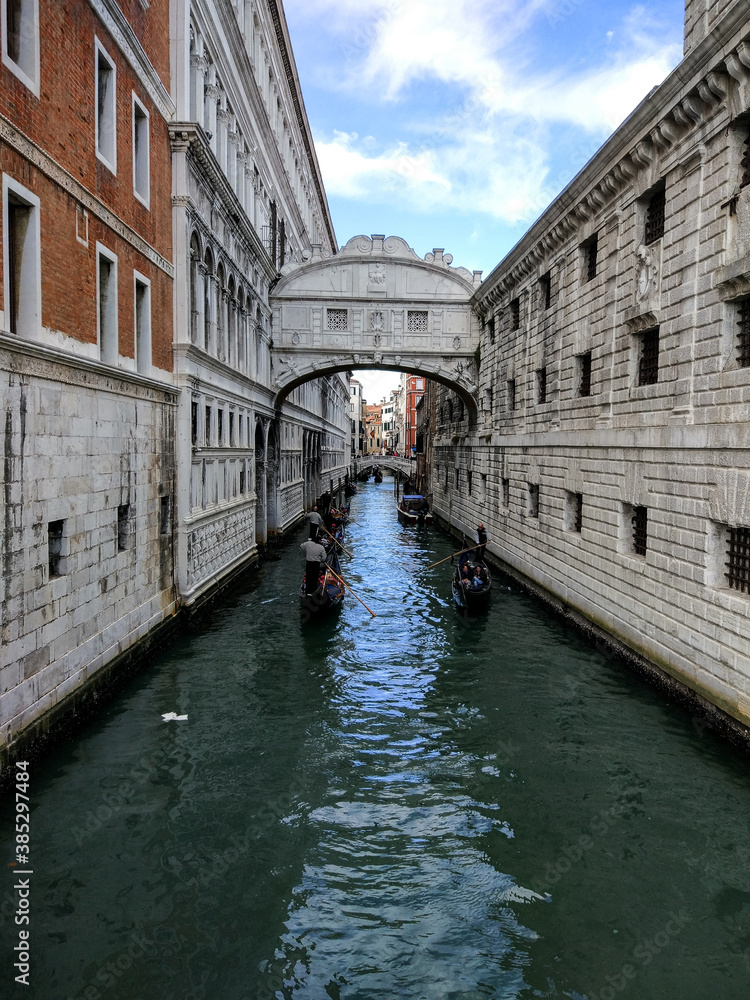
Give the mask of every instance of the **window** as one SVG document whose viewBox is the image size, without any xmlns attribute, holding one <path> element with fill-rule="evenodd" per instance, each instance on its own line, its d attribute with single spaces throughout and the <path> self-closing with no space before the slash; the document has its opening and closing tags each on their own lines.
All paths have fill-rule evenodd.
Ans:
<svg viewBox="0 0 750 1000">
<path fill-rule="evenodd" d="M 327 329 L 334 331 L 346 331 L 348 326 L 348 313 L 347 309 L 328 308 L 327 313 Z"/>
<path fill-rule="evenodd" d="M 191 442 L 194 448 L 197 444 L 198 432 L 198 403 L 192 400 L 191 405 Z"/>
<path fill-rule="evenodd" d="M 427 319 L 428 315 L 426 311 L 419 311 L 407 310 L 407 332 L 427 332 L 428 328 L 428 324 Z"/>
<path fill-rule="evenodd" d="M 205 411 L 205 446 L 211 446 L 211 419 L 212 411 L 210 406 L 206 406 Z"/>
<path fill-rule="evenodd" d="M 65 520 L 56 520 L 48 523 L 48 555 L 49 577 L 52 578 L 60 576 L 64 573 L 62 552 Z"/>
<path fill-rule="evenodd" d="M 740 170 L 740 189 L 750 185 L 750 127 L 746 127 L 744 137 L 741 149 Z"/>
<path fill-rule="evenodd" d="M 130 504 L 118 505 L 117 528 L 117 551 L 123 551 L 129 549 L 130 521 Z"/>
<path fill-rule="evenodd" d="M 490 343 L 493 343 L 495 338 L 495 318 L 496 317 L 492 316 L 488 318 L 486 326 L 488 336 Z"/>
<path fill-rule="evenodd" d="M 116 172 L 116 66 L 97 39 L 96 44 L 95 116 L 96 146 L 97 157 L 115 174 Z"/>
<path fill-rule="evenodd" d="M 664 235 L 665 215 L 665 188 L 663 184 L 652 193 L 646 208 L 644 241 L 647 246 L 657 241 Z"/>
<path fill-rule="evenodd" d="M 540 278 L 540 299 L 541 305 L 544 310 L 548 310 L 551 306 L 551 272 L 548 272 Z"/>
<path fill-rule="evenodd" d="M 39 23 L 38 0 L 2 0 L 2 60 L 4 65 L 39 98 Z"/>
<path fill-rule="evenodd" d="M 6 304 L 6 326 L 11 333 L 17 336 L 31 339 L 36 337 L 41 327 L 41 245 L 39 199 L 16 183 L 12 178 L 3 174 L 4 266 L 4 300 Z"/>
<path fill-rule="evenodd" d="M 590 239 L 585 242 L 582 246 L 584 265 L 584 279 L 588 281 L 592 280 L 597 274 L 598 235 L 594 234 Z"/>
<path fill-rule="evenodd" d="M 539 485 L 529 483 L 528 486 L 527 511 L 529 517 L 534 518 L 539 518 Z"/>
<path fill-rule="evenodd" d="M 515 379 L 511 379 L 506 382 L 508 411 L 513 411 L 517 409 L 516 388 L 516 383 Z"/>
<path fill-rule="evenodd" d="M 632 540 L 633 552 L 638 555 L 645 555 L 647 550 L 648 534 L 648 509 L 644 506 L 633 506 L 631 519 L 632 527 Z"/>
<path fill-rule="evenodd" d="M 520 298 L 515 298 L 510 302 L 511 322 L 511 330 L 517 330 L 520 326 Z"/>
<path fill-rule="evenodd" d="M 133 125 L 133 187 L 135 197 L 148 208 L 150 201 L 150 151 L 149 128 L 149 114 L 134 93 L 132 97 Z"/>
<path fill-rule="evenodd" d="M 566 497 L 565 518 L 565 530 L 577 533 L 582 533 L 583 495 L 581 493 L 569 492 Z"/>
<path fill-rule="evenodd" d="M 543 404 L 547 402 L 547 378 L 546 367 L 542 367 L 536 371 L 537 401 L 539 404 Z"/>
<path fill-rule="evenodd" d="M 508 508 L 510 504 L 510 480 L 507 478 L 501 478 L 502 507 Z"/>
<path fill-rule="evenodd" d="M 117 276 L 117 257 L 105 247 L 97 242 L 97 265 L 98 339 L 99 353 L 101 360 L 108 364 L 117 364 L 119 352 L 118 335 Z"/>
<path fill-rule="evenodd" d="M 738 302 L 737 309 L 738 326 L 737 349 L 737 362 L 740 367 L 750 367 L 750 298 Z"/>
<path fill-rule="evenodd" d="M 590 351 L 578 356 L 578 360 L 579 388 L 578 393 L 579 397 L 589 397 L 591 393 L 592 354 Z"/>
<path fill-rule="evenodd" d="M 455 468 L 455 488 L 459 490 L 460 484 L 460 470 L 457 466 L 457 468 Z"/>
<path fill-rule="evenodd" d="M 233 411 L 230 411 L 229 414 L 229 446 L 234 448 L 235 444 L 235 428 L 234 430 L 235 415 Z"/>
<path fill-rule="evenodd" d="M 485 398 L 485 408 L 487 413 L 491 416 L 493 412 L 494 398 L 494 391 L 492 386 L 490 386 L 486 389 Z"/>
<path fill-rule="evenodd" d="M 466 474 L 467 480 L 467 492 L 470 497 L 472 494 L 472 470 L 468 469 Z"/>
<path fill-rule="evenodd" d="M 750 528 L 744 527 L 729 527 L 727 533 L 727 544 L 726 579 L 729 587 L 745 593 L 750 593 Z"/>
<path fill-rule="evenodd" d="M 142 374 L 149 374 L 152 360 L 151 335 L 151 311 L 150 294 L 151 288 L 149 279 L 134 271 L 134 282 L 135 300 L 134 307 L 135 329 L 135 355 L 137 371 Z"/>
<path fill-rule="evenodd" d="M 171 499 L 169 495 L 160 497 L 160 535 L 168 535 L 171 530 Z"/>
<path fill-rule="evenodd" d="M 659 327 L 640 334 L 641 343 L 638 370 L 638 386 L 655 384 L 658 382 L 659 362 Z"/>
<path fill-rule="evenodd" d="M 224 443 L 224 411 L 220 408 L 217 412 L 217 423 L 218 445 L 221 447 Z"/>
<path fill-rule="evenodd" d="M 244 463 L 239 472 L 239 493 L 243 495 L 246 491 L 246 472 L 245 468 Z"/>
</svg>

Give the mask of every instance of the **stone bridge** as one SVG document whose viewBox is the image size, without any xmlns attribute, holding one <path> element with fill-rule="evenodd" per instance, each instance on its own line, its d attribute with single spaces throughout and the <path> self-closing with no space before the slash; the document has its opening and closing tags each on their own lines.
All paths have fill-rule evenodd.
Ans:
<svg viewBox="0 0 750 1000">
<path fill-rule="evenodd" d="M 397 471 L 407 476 L 415 473 L 416 469 L 416 461 L 392 456 L 368 455 L 361 458 L 356 458 L 356 464 L 357 470 L 361 470 L 365 468 L 377 467 L 383 470 Z"/>
<path fill-rule="evenodd" d="M 278 406 L 293 388 L 311 379 L 341 371 L 378 368 L 410 372 L 449 386 L 464 400 L 472 421 L 478 412 L 476 351 L 479 343 L 480 324 L 469 303 L 482 274 L 451 266 L 452 257 L 438 248 L 421 259 L 400 237 L 354 237 L 337 254 L 326 257 L 316 245 L 306 262 L 286 264 L 271 295 L 273 314 L 272 380 Z"/>
</svg>

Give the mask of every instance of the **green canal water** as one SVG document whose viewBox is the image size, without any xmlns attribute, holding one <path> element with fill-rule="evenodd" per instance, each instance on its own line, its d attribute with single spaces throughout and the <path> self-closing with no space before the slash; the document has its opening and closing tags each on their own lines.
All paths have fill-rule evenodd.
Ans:
<svg viewBox="0 0 750 1000">
<path fill-rule="evenodd" d="M 0 995 L 39 1000 L 478 1000 L 482 998 L 572 998 L 576 1000 L 745 1000 L 750 982 L 750 779 L 747 760 L 507 581 L 499 580 L 487 616 L 468 622 L 451 606 L 449 564 L 423 571 L 453 547 L 437 529 L 407 530 L 396 522 L 391 480 L 366 485 L 354 499 L 343 572 L 377 617 L 348 597 L 337 619 L 302 625 L 298 608 L 302 534 L 219 607 L 206 627 L 181 637 L 90 724 L 31 769 L 30 988 L 13 983 L 13 870 L 3 862 Z M 11 801 L 3 800 L 0 838 L 8 864 L 13 859 Z M 161 721 L 168 711 L 189 716 L 185 721 Z"/>
</svg>

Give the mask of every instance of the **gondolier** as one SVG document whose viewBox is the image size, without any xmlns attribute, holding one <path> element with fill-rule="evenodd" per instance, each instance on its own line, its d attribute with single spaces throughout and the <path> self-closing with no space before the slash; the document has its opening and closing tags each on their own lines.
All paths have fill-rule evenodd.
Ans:
<svg viewBox="0 0 750 1000">
<path fill-rule="evenodd" d="M 309 538 L 314 541 L 317 540 L 320 526 L 324 523 L 323 518 L 318 511 L 317 506 L 314 506 L 312 510 L 305 515 L 309 523 Z"/>
<path fill-rule="evenodd" d="M 478 562 L 484 560 L 485 551 L 487 542 L 487 533 L 484 527 L 483 522 L 479 522 L 477 529 L 477 536 L 478 544 L 475 550 L 475 558 Z"/>
<path fill-rule="evenodd" d="M 327 553 L 324 547 L 314 539 L 310 539 L 300 545 L 301 550 L 305 553 L 306 566 L 305 583 L 305 593 L 310 594 L 315 592 L 318 586 L 318 580 L 322 564 L 326 563 Z"/>
</svg>

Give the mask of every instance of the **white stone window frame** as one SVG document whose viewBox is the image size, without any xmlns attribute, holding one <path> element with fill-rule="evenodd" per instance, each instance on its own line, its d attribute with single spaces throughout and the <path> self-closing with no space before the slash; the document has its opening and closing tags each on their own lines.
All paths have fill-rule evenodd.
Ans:
<svg viewBox="0 0 750 1000">
<path fill-rule="evenodd" d="M 10 312 L 11 292 L 10 288 L 9 217 L 9 201 L 13 200 L 27 206 L 30 211 L 30 219 L 27 227 L 22 258 L 19 263 L 21 288 L 19 298 L 20 308 L 17 336 L 31 340 L 40 339 L 42 322 L 41 239 L 40 199 L 7 174 L 3 174 L 2 185 L 3 249 L 3 299 L 5 312 L 3 325 L 5 329 L 10 329 Z"/>
<path fill-rule="evenodd" d="M 133 190 L 134 197 L 150 211 L 150 114 L 142 101 L 132 91 L 132 116 Z"/>
<path fill-rule="evenodd" d="M 95 140 L 96 156 L 113 174 L 117 175 L 117 68 L 114 60 L 99 39 L 95 35 L 94 84 Z M 105 124 L 111 128 L 111 141 L 106 149 L 102 148 L 101 137 L 100 106 L 99 97 L 100 59 L 106 62 L 112 75 L 112 84 L 107 97 L 107 104 L 105 110 L 108 118 Z"/>
<path fill-rule="evenodd" d="M 2 0 L 1 8 L 2 54 L 3 65 L 15 76 L 39 99 L 40 93 L 40 53 L 39 30 L 39 0 L 21 0 L 21 25 L 20 32 L 21 44 L 20 61 L 13 60 L 8 50 L 8 4 L 13 0 Z"/>
<path fill-rule="evenodd" d="M 103 244 L 96 242 L 96 298 L 97 320 L 97 345 L 100 360 L 106 364 L 117 365 L 119 360 L 119 320 L 118 297 L 118 258 L 116 254 Z M 102 258 L 109 261 L 113 268 L 111 279 L 114 290 L 114 295 L 106 305 L 106 315 L 103 315 L 102 305 L 101 272 L 100 262 Z"/>
<path fill-rule="evenodd" d="M 152 367 L 152 317 L 151 282 L 148 277 L 134 269 L 133 274 L 134 330 L 134 350 L 136 371 L 140 374 L 149 375 Z M 139 287 L 143 289 L 144 299 L 139 308 Z M 139 313 L 140 314 L 141 324 L 139 328 Z"/>
</svg>

